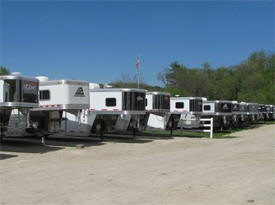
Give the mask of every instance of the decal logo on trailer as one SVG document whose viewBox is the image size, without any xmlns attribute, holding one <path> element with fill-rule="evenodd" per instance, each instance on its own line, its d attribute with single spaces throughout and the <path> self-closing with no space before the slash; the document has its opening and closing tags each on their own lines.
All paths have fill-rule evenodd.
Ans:
<svg viewBox="0 0 275 205">
<path fill-rule="evenodd" d="M 79 87 L 76 92 L 74 96 L 77 97 L 85 97 L 85 95 L 82 87 Z"/>
</svg>

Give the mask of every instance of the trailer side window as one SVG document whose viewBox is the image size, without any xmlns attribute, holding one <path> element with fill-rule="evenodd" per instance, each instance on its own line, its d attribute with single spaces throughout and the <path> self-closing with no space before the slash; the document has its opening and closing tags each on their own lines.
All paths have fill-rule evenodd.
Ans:
<svg viewBox="0 0 275 205">
<path fill-rule="evenodd" d="M 116 105 L 116 98 L 106 98 L 105 103 L 106 106 L 109 107 L 115 107 Z"/>
<path fill-rule="evenodd" d="M 40 100 L 49 100 L 50 98 L 50 91 L 48 90 L 41 90 L 39 93 L 40 98 L 39 96 Z"/>
<path fill-rule="evenodd" d="M 209 111 L 211 107 L 209 106 L 211 105 L 204 105 L 204 109 L 205 111 Z"/>
<path fill-rule="evenodd" d="M 182 102 L 176 102 L 175 105 L 175 107 L 179 109 L 183 109 L 184 107 L 184 103 Z"/>
</svg>

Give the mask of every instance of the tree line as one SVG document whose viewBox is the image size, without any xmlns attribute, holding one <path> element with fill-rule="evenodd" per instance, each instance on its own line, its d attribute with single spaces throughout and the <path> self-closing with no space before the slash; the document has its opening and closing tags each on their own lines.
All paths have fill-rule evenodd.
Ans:
<svg viewBox="0 0 275 205">
<path fill-rule="evenodd" d="M 253 53 L 245 60 L 238 65 L 225 67 L 212 68 L 210 64 L 206 62 L 199 68 L 190 68 L 178 62 L 171 63 L 169 67 L 157 74 L 157 79 L 163 83 L 163 87 L 153 86 L 143 83 L 139 87 L 149 90 L 155 90 L 169 92 L 173 96 L 177 94 L 181 96 L 197 96 L 206 97 L 211 100 L 234 100 L 250 102 L 255 102 L 269 104 L 275 104 L 275 54 L 273 53 L 268 54 L 267 52 L 262 51 Z M 123 79 L 113 83 L 113 87 L 136 87 L 135 79 L 126 81 Z"/>
</svg>

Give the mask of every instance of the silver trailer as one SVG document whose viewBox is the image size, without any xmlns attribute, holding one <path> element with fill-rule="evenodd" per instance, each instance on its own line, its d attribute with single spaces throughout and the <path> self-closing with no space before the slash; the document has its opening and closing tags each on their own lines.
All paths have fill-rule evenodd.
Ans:
<svg viewBox="0 0 275 205">
<path fill-rule="evenodd" d="M 1 128 L 0 131 L 0 135 L 1 141 L 4 137 L 21 136 L 25 136 L 27 133 L 36 132 L 38 130 L 32 127 L 29 119 L 30 109 L 33 108 L 38 107 L 38 80 L 34 78 L 22 76 L 20 73 L 10 75 L 0 76 L 0 124 Z"/>
<path fill-rule="evenodd" d="M 232 120 L 232 101 L 220 100 L 217 100 L 213 101 L 204 101 L 203 104 L 203 109 L 202 118 L 213 118 L 214 128 L 215 130 L 219 129 L 221 130 L 230 128 Z"/>
</svg>

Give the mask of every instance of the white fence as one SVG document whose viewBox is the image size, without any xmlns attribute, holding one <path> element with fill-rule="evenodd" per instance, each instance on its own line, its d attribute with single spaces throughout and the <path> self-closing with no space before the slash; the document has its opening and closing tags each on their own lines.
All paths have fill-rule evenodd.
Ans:
<svg viewBox="0 0 275 205">
<path fill-rule="evenodd" d="M 206 127 L 209 127 L 209 129 L 204 129 L 200 131 L 205 132 L 211 133 L 210 134 L 210 139 L 213 139 L 213 118 L 208 118 L 210 119 L 200 119 L 201 122 L 205 122 L 209 121 L 211 123 L 208 124 L 204 124 L 200 126 Z"/>
<path fill-rule="evenodd" d="M 202 132 L 209 133 L 210 135 L 210 139 L 213 139 L 213 118 L 206 119 L 202 119 L 201 117 L 200 122 L 210 122 L 209 124 L 199 123 L 201 124 L 200 127 L 207 127 L 210 129 L 194 129 L 184 130 L 184 132 Z M 183 130 L 181 126 L 181 135 L 183 135 Z"/>
</svg>

